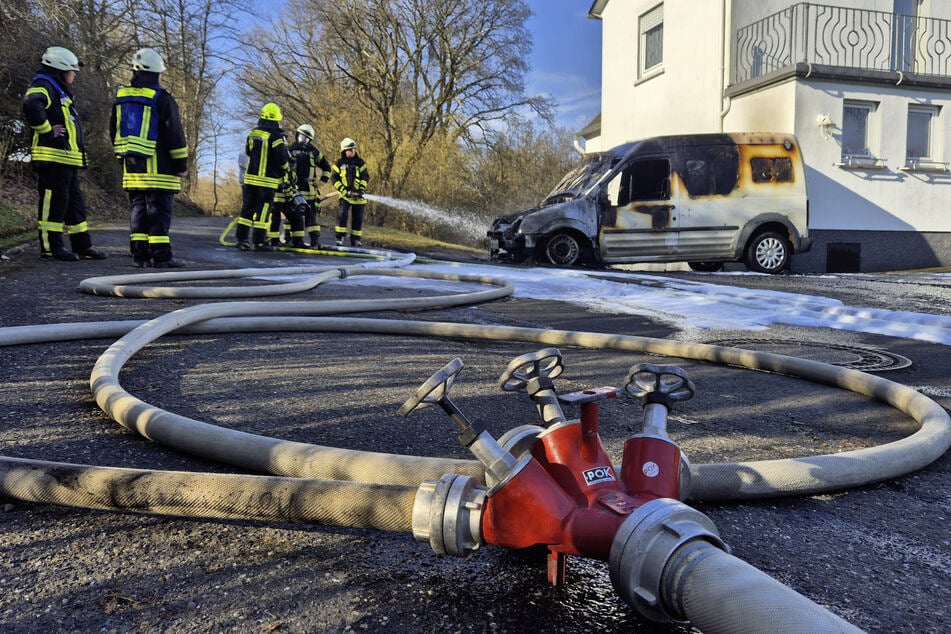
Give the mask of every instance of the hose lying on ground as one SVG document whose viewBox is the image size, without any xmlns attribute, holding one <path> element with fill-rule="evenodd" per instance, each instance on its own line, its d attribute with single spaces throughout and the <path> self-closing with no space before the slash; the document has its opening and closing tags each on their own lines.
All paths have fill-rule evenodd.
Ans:
<svg viewBox="0 0 951 634">
<path fill-rule="evenodd" d="M 229 430 L 167 412 L 143 402 L 123 390 L 117 378 L 122 365 L 141 348 L 165 334 L 187 327 L 190 332 L 235 332 L 253 330 L 311 330 L 516 341 L 651 353 L 781 373 L 846 389 L 886 402 L 920 422 L 920 429 L 904 439 L 868 449 L 793 459 L 695 465 L 690 500 L 717 500 L 808 494 L 862 485 L 899 476 L 925 466 L 942 455 L 951 443 L 951 426 L 946 412 L 930 399 L 908 387 L 861 372 L 797 358 L 717 346 L 620 335 L 491 326 L 370 319 L 335 320 L 314 315 L 458 305 L 511 294 L 511 285 L 491 278 L 419 274 L 423 277 L 497 284 L 497 288 L 476 293 L 423 298 L 329 302 L 238 302 L 200 305 L 176 311 L 137 326 L 99 357 L 90 379 L 95 398 L 104 411 L 126 427 L 176 449 L 256 471 L 285 476 L 414 486 L 449 472 L 483 478 L 481 464 L 471 461 L 375 454 L 285 441 Z M 58 338 L 68 338 L 74 326 L 15 327 L 7 340 L 7 329 L 0 331 L 0 344 L 22 343 L 55 330 Z M 122 322 L 122 326 L 106 322 L 101 326 L 111 334 L 133 322 Z M 77 324 L 85 337 L 96 330 L 90 324 Z M 374 271 L 365 274 L 408 275 L 407 271 Z"/>
</svg>

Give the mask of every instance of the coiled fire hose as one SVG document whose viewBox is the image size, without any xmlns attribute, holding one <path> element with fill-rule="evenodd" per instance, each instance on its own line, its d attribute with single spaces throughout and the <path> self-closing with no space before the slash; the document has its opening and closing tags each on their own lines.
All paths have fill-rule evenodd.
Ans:
<svg viewBox="0 0 951 634">
<path fill-rule="evenodd" d="M 804 495 L 868 484 L 904 475 L 937 460 L 951 445 L 951 420 L 940 406 L 911 388 L 865 373 L 798 358 L 731 348 L 624 335 L 435 322 L 326 317 L 322 315 L 457 306 L 511 295 L 511 285 L 495 278 L 421 273 L 409 271 L 317 268 L 308 284 L 359 274 L 409 276 L 494 285 L 490 291 L 411 299 L 325 302 L 235 302 L 204 304 L 169 313 L 144 323 L 133 321 L 0 328 L 0 346 L 124 335 L 97 360 L 89 381 L 98 404 L 120 424 L 154 441 L 185 452 L 275 475 L 198 474 L 99 467 L 0 457 L 0 493 L 26 501 L 187 516 L 293 520 L 397 531 L 410 531 L 413 499 L 420 482 L 451 473 L 483 478 L 483 466 L 479 462 L 361 452 L 289 442 L 226 429 L 167 412 L 134 397 L 122 388 L 117 377 L 124 363 L 147 344 L 168 333 L 258 332 L 262 331 L 347 332 L 507 341 L 659 354 L 779 373 L 841 388 L 887 403 L 917 421 L 921 428 L 904 439 L 868 449 L 794 459 L 694 465 L 690 500 L 747 499 L 783 495 Z M 137 287 L 137 282 L 195 280 L 195 272 L 92 279 L 84 282 L 86 292 L 142 297 L 231 297 L 246 290 L 213 288 Z M 285 269 L 252 269 L 250 275 L 301 274 L 300 267 Z M 207 273 L 206 280 L 223 275 L 220 271 Z"/>
</svg>

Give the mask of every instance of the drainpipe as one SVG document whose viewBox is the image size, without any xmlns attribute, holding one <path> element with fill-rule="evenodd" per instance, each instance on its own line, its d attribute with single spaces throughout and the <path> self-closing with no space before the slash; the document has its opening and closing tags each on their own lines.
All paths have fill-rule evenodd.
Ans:
<svg viewBox="0 0 951 634">
<path fill-rule="evenodd" d="M 724 120 L 731 109 L 732 103 L 732 99 L 724 95 L 726 86 L 727 61 L 728 53 L 731 43 L 732 20 L 727 19 L 728 6 L 731 0 L 722 0 L 721 11 L 721 27 L 720 32 L 723 40 L 720 53 L 720 83 L 719 94 L 721 102 L 721 109 L 719 115 L 720 133 L 725 132 Z M 728 32 L 728 24 L 730 28 Z"/>
</svg>

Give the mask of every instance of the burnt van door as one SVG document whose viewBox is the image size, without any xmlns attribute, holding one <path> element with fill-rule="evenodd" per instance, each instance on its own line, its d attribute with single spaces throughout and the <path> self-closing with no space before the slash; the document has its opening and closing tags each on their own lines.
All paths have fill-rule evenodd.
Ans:
<svg viewBox="0 0 951 634">
<path fill-rule="evenodd" d="M 602 199 L 600 242 L 602 259 L 606 261 L 628 261 L 645 256 L 661 256 L 676 253 L 677 247 L 676 192 L 672 191 L 671 164 L 668 157 L 639 158 L 629 164 L 607 184 L 606 195 Z"/>
<path fill-rule="evenodd" d="M 719 145 L 710 145 L 698 147 L 686 147 L 681 150 L 682 159 L 677 179 L 683 188 L 678 207 L 678 225 L 680 230 L 678 248 L 679 257 L 686 261 L 702 261 L 706 259 L 729 259 L 733 257 L 737 237 L 741 228 L 757 209 L 751 207 L 757 204 L 756 199 L 750 199 L 737 190 L 739 167 L 739 147 L 732 143 Z"/>
</svg>

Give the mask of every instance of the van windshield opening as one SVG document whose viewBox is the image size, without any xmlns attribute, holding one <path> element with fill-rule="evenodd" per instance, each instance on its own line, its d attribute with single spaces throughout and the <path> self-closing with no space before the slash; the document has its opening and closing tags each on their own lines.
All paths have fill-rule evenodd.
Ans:
<svg viewBox="0 0 951 634">
<path fill-rule="evenodd" d="M 581 164 L 566 174 L 556 186 L 546 197 L 543 202 L 551 202 L 555 199 L 565 199 L 576 198 L 585 194 L 591 189 L 602 181 L 620 161 L 620 157 L 612 154 L 599 154 L 590 160 Z"/>
</svg>

